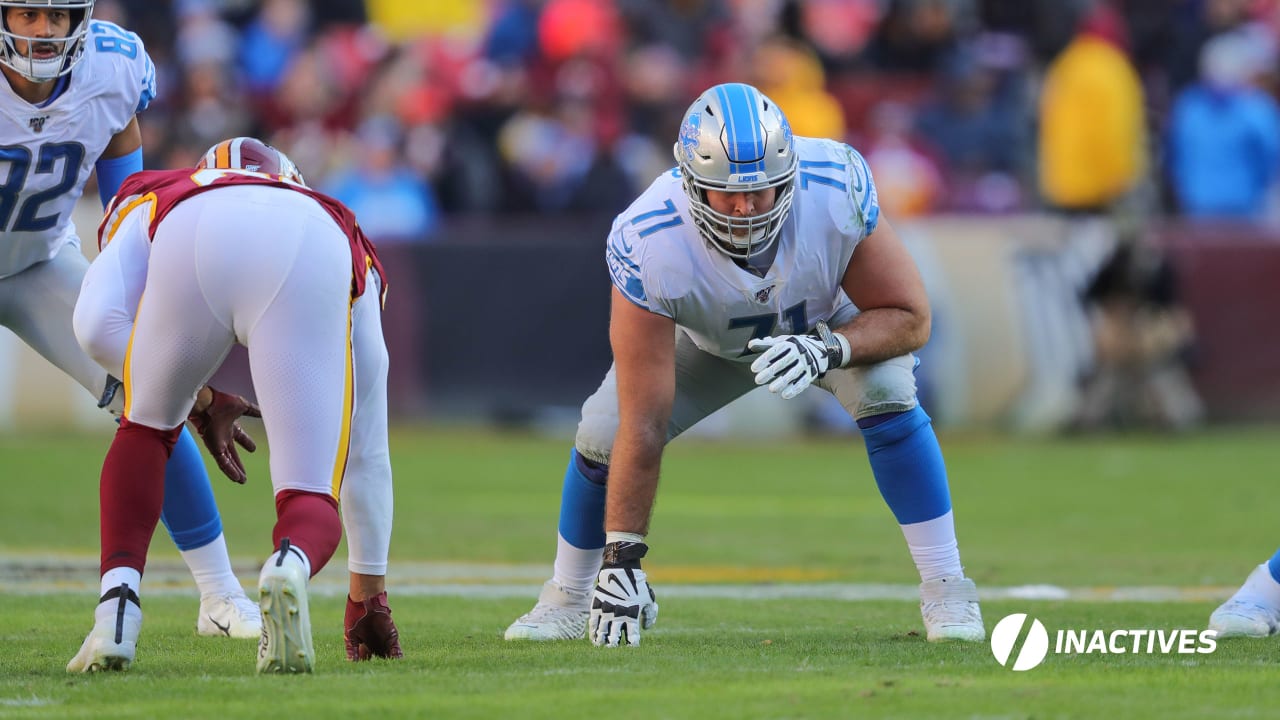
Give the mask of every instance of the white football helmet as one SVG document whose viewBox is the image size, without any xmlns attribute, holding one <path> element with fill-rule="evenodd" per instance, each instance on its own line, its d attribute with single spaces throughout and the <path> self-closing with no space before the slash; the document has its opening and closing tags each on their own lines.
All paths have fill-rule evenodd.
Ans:
<svg viewBox="0 0 1280 720">
<path fill-rule="evenodd" d="M 798 164 L 791 128 L 785 116 L 773 101 L 748 84 L 729 83 L 715 86 L 705 91 L 690 107 L 684 116 L 674 153 L 680 168 L 694 224 L 713 247 L 735 259 L 746 259 L 768 249 L 776 239 L 792 205 L 795 176 Z M 708 205 L 706 191 L 753 192 L 768 188 L 777 188 L 774 206 L 768 211 L 752 217 L 736 217 L 718 212 Z"/>
<path fill-rule="evenodd" d="M 208 149 L 197 164 L 197 169 L 239 169 L 279 176 L 286 180 L 306 187 L 306 183 L 300 171 L 290 158 L 278 149 L 258 139 L 251 137 L 237 137 L 221 141 Z"/>
<path fill-rule="evenodd" d="M 0 0 L 0 10 L 4 15 L 0 20 L 0 62 L 34 82 L 47 82 L 68 74 L 83 57 L 94 0 Z M 6 19 L 8 9 L 38 10 L 57 9 L 68 11 L 71 20 L 69 34 L 64 38 L 29 37 L 12 32 Z M 40 45 L 52 45 L 55 52 L 51 57 L 35 57 L 35 50 Z M 17 45 L 18 40 L 26 42 L 26 52 L 20 52 Z"/>
</svg>

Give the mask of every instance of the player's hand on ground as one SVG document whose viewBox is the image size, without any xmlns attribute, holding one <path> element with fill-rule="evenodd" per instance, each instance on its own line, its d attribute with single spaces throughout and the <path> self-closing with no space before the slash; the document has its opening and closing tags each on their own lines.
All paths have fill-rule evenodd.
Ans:
<svg viewBox="0 0 1280 720">
<path fill-rule="evenodd" d="M 794 398 L 815 381 L 824 375 L 829 368 L 830 359 L 823 343 L 815 337 L 791 335 L 752 339 L 748 344 L 748 349 L 764 353 L 751 364 L 757 385 L 768 385 L 771 392 L 778 394 L 784 399 Z"/>
<path fill-rule="evenodd" d="M 201 438 L 223 473 L 234 482 L 242 484 L 247 480 L 246 470 L 236 448 L 238 444 L 250 453 L 256 450 L 256 444 L 237 422 L 241 416 L 261 417 L 260 409 L 253 403 L 240 396 L 223 393 L 212 388 L 208 388 L 213 398 L 199 411 L 194 408 L 187 419 Z"/>
<path fill-rule="evenodd" d="M 590 610 L 589 634 L 593 643 L 598 646 L 615 647 L 640 644 L 641 630 L 649 628 L 656 622 L 658 607 L 655 594 L 648 584 L 644 571 L 637 568 L 607 568 L 600 571 Z"/>
<path fill-rule="evenodd" d="M 656 621 L 659 609 L 654 592 L 647 582 L 646 575 L 640 567 L 640 560 L 648 550 L 644 543 L 620 542 L 606 545 L 604 565 L 599 573 L 590 611 L 588 633 L 593 643 L 598 646 L 615 647 L 640 644 L 641 630 L 651 627 Z"/>
</svg>

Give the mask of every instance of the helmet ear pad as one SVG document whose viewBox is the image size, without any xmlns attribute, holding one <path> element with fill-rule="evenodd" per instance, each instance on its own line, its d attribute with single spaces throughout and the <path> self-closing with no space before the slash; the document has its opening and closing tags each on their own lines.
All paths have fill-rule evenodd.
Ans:
<svg viewBox="0 0 1280 720">
<path fill-rule="evenodd" d="M 700 95 L 685 113 L 673 152 L 681 171 L 693 221 L 706 240 L 719 250 L 736 259 L 748 258 L 769 248 L 776 239 L 791 208 L 798 159 L 789 122 L 774 102 L 754 87 L 737 82 L 712 87 Z M 777 189 L 773 207 L 749 218 L 736 217 L 714 210 L 707 201 L 707 190 L 732 193 L 761 191 L 769 188 Z"/>
</svg>

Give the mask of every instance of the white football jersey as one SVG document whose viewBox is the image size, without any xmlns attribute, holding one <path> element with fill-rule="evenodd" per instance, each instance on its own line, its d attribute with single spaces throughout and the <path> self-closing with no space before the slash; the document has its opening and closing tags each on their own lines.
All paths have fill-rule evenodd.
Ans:
<svg viewBox="0 0 1280 720">
<path fill-rule="evenodd" d="M 749 361 L 756 355 L 746 350 L 749 339 L 782 334 L 803 334 L 852 304 L 839 285 L 857 244 L 875 229 L 879 215 L 878 198 L 868 166 L 860 154 L 846 144 L 830 140 L 795 137 L 798 160 L 793 206 L 779 235 L 776 259 L 763 278 L 745 270 L 707 243 L 693 224 L 678 167 L 662 175 L 625 211 L 615 219 L 605 251 L 613 283 L 629 301 L 649 311 L 672 318 L 702 350 L 730 360 Z"/>
<path fill-rule="evenodd" d="M 136 113 L 146 108 L 155 95 L 155 68 L 137 35 L 107 21 L 91 21 L 83 58 L 72 70 L 67 88 L 47 106 L 37 107 L 17 96 L 7 82 L 0 81 L 0 185 L 0 279 L 52 258 L 64 244 L 78 240 L 70 217 L 96 162 L 113 136 L 125 128 Z"/>
</svg>

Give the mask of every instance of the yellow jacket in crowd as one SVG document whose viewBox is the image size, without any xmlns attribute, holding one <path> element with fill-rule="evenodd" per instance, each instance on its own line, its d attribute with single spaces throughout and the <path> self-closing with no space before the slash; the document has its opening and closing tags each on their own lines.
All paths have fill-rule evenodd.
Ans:
<svg viewBox="0 0 1280 720">
<path fill-rule="evenodd" d="M 1042 196 L 1047 202 L 1058 207 L 1081 209 L 1102 208 L 1136 187 L 1146 171 L 1146 133 L 1142 84 L 1134 68 L 1123 51 L 1109 40 L 1082 33 L 1052 62 L 1047 70 L 1040 100 L 1039 173 Z"/>
</svg>

